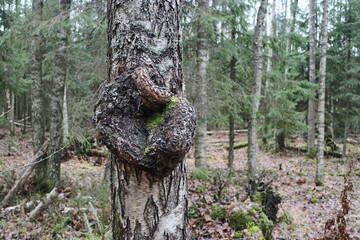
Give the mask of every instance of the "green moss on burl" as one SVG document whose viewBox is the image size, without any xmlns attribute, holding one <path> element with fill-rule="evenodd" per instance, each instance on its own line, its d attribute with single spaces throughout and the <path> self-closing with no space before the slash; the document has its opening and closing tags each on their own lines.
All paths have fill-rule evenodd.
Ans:
<svg viewBox="0 0 360 240">
<path fill-rule="evenodd" d="M 149 146 L 144 149 L 144 154 L 146 155 L 155 150 L 155 147 L 153 146 Z"/>
<path fill-rule="evenodd" d="M 169 116 L 172 112 L 178 105 L 180 101 L 179 99 L 173 96 L 174 97 L 171 97 L 169 102 L 166 106 L 165 109 L 160 112 L 157 112 L 152 115 L 147 119 L 146 128 L 149 130 L 154 130 L 161 124 L 165 121 L 166 116 Z"/>
<path fill-rule="evenodd" d="M 164 122 L 165 119 L 164 114 L 160 113 L 154 113 L 148 120 L 146 124 L 146 128 L 149 130 L 152 130 L 157 128 L 157 126 L 163 122 Z"/>
</svg>

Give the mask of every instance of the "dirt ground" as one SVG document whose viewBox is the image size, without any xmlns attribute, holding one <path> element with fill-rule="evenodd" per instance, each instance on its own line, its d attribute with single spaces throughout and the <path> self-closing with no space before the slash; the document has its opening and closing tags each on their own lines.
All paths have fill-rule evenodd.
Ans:
<svg viewBox="0 0 360 240">
<path fill-rule="evenodd" d="M 60 199 L 49 207 L 37 221 L 30 221 L 27 216 L 37 203 L 47 193 L 36 192 L 31 184 L 27 184 L 14 200 L 10 208 L 2 209 L 0 216 L 0 239 L 104 239 L 109 238 L 110 234 L 109 222 L 110 208 L 107 196 L 107 187 L 102 185 L 104 162 L 99 166 L 97 157 L 74 156 L 62 164 L 62 183 L 68 190 Z M 360 164 L 355 155 L 346 159 L 341 164 L 339 159 L 331 158 L 326 158 L 325 187 L 316 187 L 314 183 L 315 173 L 315 160 L 306 158 L 302 152 L 287 151 L 280 153 L 262 150 L 258 158 L 259 170 L 265 174 L 264 182 L 272 180 L 271 186 L 282 198 L 277 217 L 286 220 L 276 224 L 272 234 L 273 239 L 314 239 L 323 237 L 326 222 L 334 217 L 341 208 L 340 200 L 341 192 L 345 187 L 344 176 L 349 170 L 350 162 L 353 162 L 352 171 L 359 170 Z M 220 220 L 211 216 L 212 206 L 220 206 L 229 211 L 234 211 L 240 209 L 248 209 L 254 206 L 248 197 L 245 201 L 246 163 L 246 147 L 235 150 L 234 171 L 230 180 L 224 176 L 227 165 L 227 135 L 223 133 L 216 133 L 208 137 L 208 167 L 219 175 L 211 181 L 202 180 L 192 176 L 195 170 L 193 155 L 193 150 L 188 154 L 189 190 L 189 211 L 190 215 L 189 224 L 192 239 L 261 239 L 261 231 L 249 234 L 249 230 L 234 231 L 226 220 Z M 7 138 L 0 140 L 0 200 L 4 197 L 16 178 L 24 170 L 23 166 L 32 158 L 30 137 Z M 360 177 L 351 173 L 350 178 L 353 184 L 353 190 L 348 195 L 350 210 L 346 217 L 347 229 L 350 234 L 351 239 L 360 239 Z M 236 143 L 246 142 L 246 134 L 237 134 Z M 294 139 L 291 144 L 302 144 L 302 139 Z M 214 198 L 215 194 L 224 198 Z M 192 214 L 195 209 L 196 215 Z"/>
</svg>

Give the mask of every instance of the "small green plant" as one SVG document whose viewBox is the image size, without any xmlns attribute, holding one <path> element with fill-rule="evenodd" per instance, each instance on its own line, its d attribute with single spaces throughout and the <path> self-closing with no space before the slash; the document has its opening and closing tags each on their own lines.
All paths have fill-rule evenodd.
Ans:
<svg viewBox="0 0 360 240">
<path fill-rule="evenodd" d="M 201 214 L 197 207 L 195 206 L 190 206 L 188 210 L 188 215 L 190 219 L 195 219 L 200 217 L 201 215 Z"/>
<path fill-rule="evenodd" d="M 274 223 L 270 220 L 268 218 L 266 215 L 267 214 L 262 213 L 260 216 L 259 222 L 260 228 L 265 239 L 266 240 L 272 240 L 272 234 L 274 227 Z"/>
<path fill-rule="evenodd" d="M 251 201 L 257 203 L 262 204 L 262 202 L 265 196 L 263 195 L 266 193 L 262 192 L 256 192 L 256 193 L 250 196 Z"/>
<path fill-rule="evenodd" d="M 301 171 L 299 173 L 298 171 L 298 176 L 305 176 L 307 174 L 305 172 Z"/>
<path fill-rule="evenodd" d="M 251 236 L 258 233 L 259 229 L 260 229 L 259 226 L 258 226 L 254 224 L 251 224 L 253 225 L 247 227 L 248 230 L 249 228 L 249 232 L 245 235 L 250 236 Z"/>
<path fill-rule="evenodd" d="M 226 209 L 223 207 L 217 206 L 213 206 L 211 209 L 211 211 L 210 216 L 214 219 L 218 218 L 221 221 L 226 221 Z"/>
<path fill-rule="evenodd" d="M 58 233 L 59 234 L 62 229 L 63 229 L 72 222 L 70 217 L 66 217 L 63 219 L 58 223 L 56 225 L 54 228 L 52 235 L 55 237 Z"/>
<path fill-rule="evenodd" d="M 207 188 L 205 185 L 200 185 L 196 190 L 195 192 L 199 194 L 201 194 L 205 192 Z"/>
<path fill-rule="evenodd" d="M 198 180 L 206 182 L 214 183 L 214 179 L 215 175 L 213 171 L 205 169 L 195 169 L 192 173 L 192 177 L 194 180 Z"/>
<path fill-rule="evenodd" d="M 234 238 L 241 238 L 242 236 L 243 235 L 239 232 L 235 232 L 234 234 Z"/>
<path fill-rule="evenodd" d="M 92 240 L 104 240 L 109 238 L 107 236 L 109 235 L 110 231 L 109 229 L 105 228 L 105 224 L 101 221 L 100 220 L 96 211 L 91 202 L 89 202 L 89 204 L 90 210 L 96 221 L 97 228 L 96 230 L 97 234 L 94 234 L 93 230 L 88 220 L 88 217 L 86 213 L 84 213 L 83 218 L 85 226 L 87 230 L 87 233 L 83 233 L 87 236 L 87 239 Z"/>
<path fill-rule="evenodd" d="M 292 223 L 291 217 L 286 214 L 283 214 L 282 216 L 278 218 L 277 222 L 279 223 L 283 223 L 290 224 Z"/>
<path fill-rule="evenodd" d="M 232 229 L 236 231 L 240 231 L 244 229 L 252 222 L 254 222 L 251 216 L 241 211 L 239 211 L 231 213 L 228 220 L 229 220 L 229 224 Z"/>
<path fill-rule="evenodd" d="M 315 159 L 316 157 L 316 152 L 314 151 L 310 151 L 312 152 L 308 152 L 305 156 L 306 158 L 311 159 Z"/>
<path fill-rule="evenodd" d="M 315 197 L 312 197 L 310 200 L 311 203 L 315 204 L 319 202 L 319 199 Z"/>
<path fill-rule="evenodd" d="M 0 120 L 0 128 L 3 128 L 8 129 L 10 125 L 8 121 L 4 118 L 1 117 Z"/>
<path fill-rule="evenodd" d="M 360 177 L 360 169 L 357 170 L 352 173 L 352 174 L 357 176 Z"/>
</svg>

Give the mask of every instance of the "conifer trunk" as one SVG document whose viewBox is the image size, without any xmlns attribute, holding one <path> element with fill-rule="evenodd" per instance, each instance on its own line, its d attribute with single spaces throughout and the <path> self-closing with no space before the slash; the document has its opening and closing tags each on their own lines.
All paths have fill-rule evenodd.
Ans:
<svg viewBox="0 0 360 240">
<path fill-rule="evenodd" d="M 234 124 L 234 116 L 231 114 L 230 113 L 229 120 L 229 142 L 228 159 L 228 170 L 232 171 L 233 170 L 234 152 L 235 135 L 234 132 L 235 129 Z"/>
<path fill-rule="evenodd" d="M 261 95 L 261 87 L 263 71 L 263 44 L 262 42 L 263 38 L 264 24 L 268 2 L 267 0 L 260 1 L 261 2 L 257 16 L 257 20 L 255 30 L 255 38 L 254 42 L 255 46 L 254 76 L 253 85 L 251 107 L 249 123 L 248 140 L 248 173 L 250 181 L 254 179 L 256 174 L 257 166 L 257 115 L 258 113 Z"/>
<path fill-rule="evenodd" d="M 309 82 L 314 83 L 316 82 L 316 25 L 316 0 L 310 0 L 309 6 L 310 10 L 310 23 L 309 46 Z M 315 152 L 315 142 L 316 134 L 315 136 L 316 108 L 316 103 L 313 99 L 309 99 L 308 105 L 307 124 L 308 122 L 307 145 L 307 153 Z"/>
<path fill-rule="evenodd" d="M 31 58 L 31 77 L 32 81 L 31 92 L 31 107 L 32 135 L 33 153 L 35 154 L 39 149 L 42 145 L 45 139 L 44 123 L 43 118 L 44 105 L 43 100 L 43 94 L 42 71 L 42 59 L 43 61 L 42 51 L 44 44 L 44 39 L 41 31 L 36 31 L 35 29 L 39 24 L 42 19 L 43 0 L 33 0 L 32 4 L 33 20 L 33 24 L 34 32 L 32 41 L 31 46 L 32 51 Z"/>
<path fill-rule="evenodd" d="M 346 103 L 345 122 L 344 130 L 343 145 L 342 154 L 342 158 L 345 158 L 347 153 L 347 140 L 348 136 L 349 122 L 349 101 L 348 99 Z"/>
<path fill-rule="evenodd" d="M 195 137 L 195 166 L 199 168 L 206 168 L 206 147 L 207 116 L 207 87 L 208 83 L 207 70 L 209 59 L 209 53 L 207 41 L 206 36 L 206 28 L 203 27 L 200 22 L 204 17 L 207 12 L 208 4 L 208 0 L 199 0 L 198 3 L 199 18 L 198 27 L 198 59 L 199 69 L 198 73 L 200 85 L 198 91 L 198 101 L 196 101 L 195 106 L 196 111 L 197 115 L 197 125 Z"/>
<path fill-rule="evenodd" d="M 328 36 L 328 0 L 323 0 L 323 15 L 321 35 L 322 36 L 321 43 L 321 54 L 319 76 L 320 74 L 319 81 L 319 89 L 318 112 L 318 131 L 317 152 L 317 161 L 316 170 L 315 183 L 318 187 L 324 185 L 324 146 L 325 124 L 325 91 L 326 69 L 327 52 Z"/>
<path fill-rule="evenodd" d="M 235 117 L 232 111 L 234 111 L 233 106 L 229 107 L 231 108 L 229 118 L 229 140 L 228 161 L 228 170 L 232 171 L 233 169 L 234 154 L 235 134 Z M 231 80 L 233 85 L 232 89 L 233 93 L 235 91 L 236 75 L 236 64 L 237 60 L 235 56 L 232 56 L 230 63 L 230 78 Z M 236 34 L 236 29 L 237 28 L 233 27 L 231 33 L 231 40 L 235 42 Z"/>
<path fill-rule="evenodd" d="M 180 17 L 181 0 L 159 1 L 146 1 L 108 0 L 108 45 L 109 81 L 95 107 L 95 122 L 99 140 L 110 149 L 111 175 L 112 227 L 113 239 L 147 239 L 151 240 L 174 239 L 187 239 L 187 196 L 186 192 L 187 182 L 184 158 L 190 147 L 195 129 L 195 116 L 192 108 L 184 97 L 182 82 L 182 57 Z"/>
</svg>

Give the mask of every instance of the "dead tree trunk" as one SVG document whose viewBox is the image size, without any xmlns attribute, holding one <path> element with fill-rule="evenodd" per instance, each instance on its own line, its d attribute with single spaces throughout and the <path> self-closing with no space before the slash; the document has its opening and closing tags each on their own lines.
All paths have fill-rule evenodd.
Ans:
<svg viewBox="0 0 360 240">
<path fill-rule="evenodd" d="M 186 176 L 185 155 L 190 147 L 195 128 L 195 112 L 183 95 L 181 57 L 182 52 L 180 18 L 181 0 L 161 1 L 122 1 L 108 0 L 108 44 L 109 82 L 106 86 L 96 105 L 94 118 L 100 142 L 107 145 L 111 152 L 111 182 L 113 239 L 186 239 L 187 217 Z"/>
<path fill-rule="evenodd" d="M 43 159 L 47 152 L 48 146 L 48 141 L 46 141 L 41 147 L 39 151 L 37 153 L 34 158 L 29 164 L 26 169 L 21 176 L 15 183 L 8 193 L 2 201 L 0 205 L 0 208 L 7 206 L 13 197 L 15 196 L 18 191 L 25 183 L 33 171 L 37 163 L 38 163 Z"/>
</svg>

